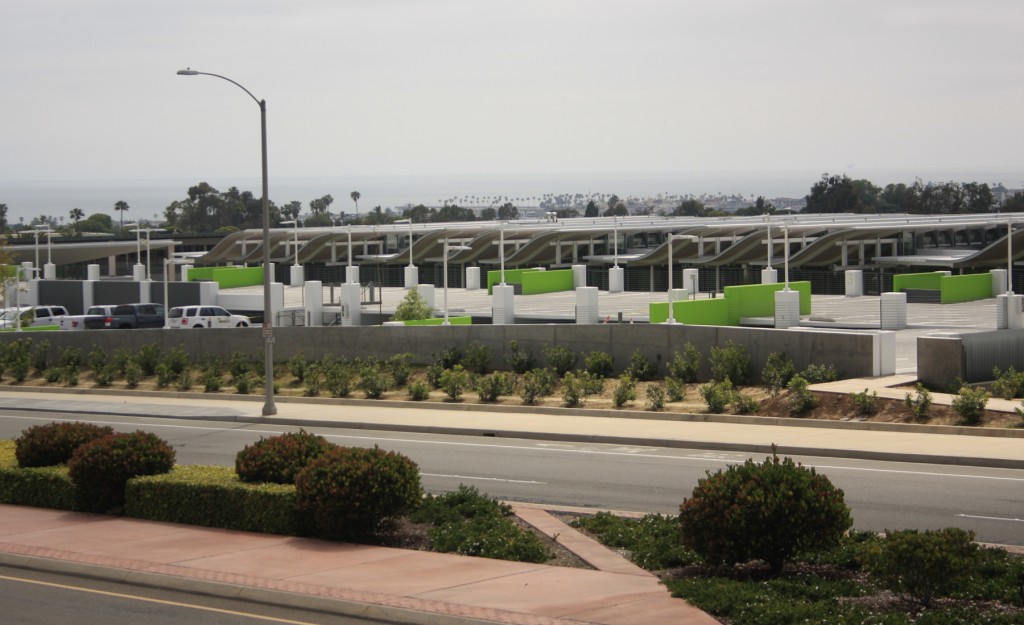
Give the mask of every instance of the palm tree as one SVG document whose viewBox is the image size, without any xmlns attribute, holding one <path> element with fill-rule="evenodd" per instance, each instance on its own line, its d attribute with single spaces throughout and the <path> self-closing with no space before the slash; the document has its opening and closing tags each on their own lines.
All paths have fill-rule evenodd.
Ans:
<svg viewBox="0 0 1024 625">
<path fill-rule="evenodd" d="M 70 217 L 75 223 L 75 233 L 80 234 L 78 231 L 79 225 L 80 220 L 84 217 L 84 213 L 81 209 L 76 207 L 70 210 Z"/>
<path fill-rule="evenodd" d="M 356 212 L 356 219 L 358 220 L 359 211 L 358 210 L 358 201 L 361 196 L 360 192 L 356 191 L 351 191 L 350 196 L 355 204 Z"/>
<path fill-rule="evenodd" d="M 122 201 L 117 201 L 114 206 L 114 210 L 120 212 L 120 229 L 124 230 L 123 229 L 123 220 L 124 212 L 128 210 L 129 206 L 126 202 Z"/>
</svg>

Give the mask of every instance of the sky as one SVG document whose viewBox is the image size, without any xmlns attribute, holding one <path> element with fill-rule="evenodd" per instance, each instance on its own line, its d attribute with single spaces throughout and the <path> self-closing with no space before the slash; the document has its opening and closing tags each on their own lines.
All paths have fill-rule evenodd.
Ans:
<svg viewBox="0 0 1024 625">
<path fill-rule="evenodd" d="M 0 181 L 249 178 L 259 167 L 259 108 L 233 84 L 209 76 L 179 77 L 175 71 L 187 67 L 230 77 L 267 103 L 271 176 L 392 175 L 802 170 L 851 172 L 892 168 L 1024 170 L 1024 36 L 1024 4 L 1016 0 L 372 0 L 88 0 L 4 0 L 0 10 Z"/>
</svg>

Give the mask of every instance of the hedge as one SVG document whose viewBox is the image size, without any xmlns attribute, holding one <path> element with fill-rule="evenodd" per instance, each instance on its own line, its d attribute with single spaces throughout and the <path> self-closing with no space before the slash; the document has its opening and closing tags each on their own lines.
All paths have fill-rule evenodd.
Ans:
<svg viewBox="0 0 1024 625">
<path fill-rule="evenodd" d="M 127 483 L 125 515 L 134 518 L 237 530 L 286 535 L 302 535 L 300 519 L 296 511 L 294 485 L 242 483 L 232 467 L 190 465 L 176 467 L 166 474 L 133 478 Z"/>
<path fill-rule="evenodd" d="M 5 504 L 20 505 L 67 510 L 76 510 L 76 489 L 69 476 L 66 466 L 62 465 L 48 467 L 26 468 L 19 468 L 15 453 L 16 446 L 14 440 L 0 440 L 0 503 Z"/>
</svg>

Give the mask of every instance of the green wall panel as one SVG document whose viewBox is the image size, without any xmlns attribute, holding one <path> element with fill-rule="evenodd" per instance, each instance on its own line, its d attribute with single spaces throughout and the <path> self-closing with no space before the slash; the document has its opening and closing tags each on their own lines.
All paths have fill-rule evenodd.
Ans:
<svg viewBox="0 0 1024 625">
<path fill-rule="evenodd" d="M 537 271 L 526 273 L 521 276 L 522 282 L 522 295 L 531 295 L 554 292 L 569 291 L 575 289 L 574 275 L 572 270 L 556 270 L 552 271 Z"/>
<path fill-rule="evenodd" d="M 404 322 L 405 325 L 410 326 L 438 326 L 443 324 L 444 320 L 443 318 L 430 318 L 432 319 L 418 320 L 408 320 Z M 472 317 L 466 316 L 461 316 L 459 317 L 449 317 L 449 321 L 451 325 L 472 325 Z"/>
<path fill-rule="evenodd" d="M 525 269 L 505 270 L 505 284 L 522 284 L 522 274 L 532 272 L 538 272 L 539 270 L 535 268 Z M 501 270 L 487 271 L 487 282 L 488 294 L 492 294 L 492 287 L 501 282 Z"/>
<path fill-rule="evenodd" d="M 926 273 L 906 274 L 898 274 L 893 276 L 893 292 L 899 292 L 905 289 L 917 289 L 938 290 L 941 288 L 940 283 L 941 278 L 945 276 L 944 272 L 930 272 Z"/>
<path fill-rule="evenodd" d="M 992 277 L 989 273 L 955 276 L 943 276 L 940 281 L 941 304 L 958 303 L 992 298 Z"/>
</svg>

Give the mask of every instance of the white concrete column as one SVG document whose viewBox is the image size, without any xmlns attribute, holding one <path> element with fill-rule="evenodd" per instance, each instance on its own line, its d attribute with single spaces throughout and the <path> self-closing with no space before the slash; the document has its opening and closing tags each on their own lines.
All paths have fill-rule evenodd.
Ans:
<svg viewBox="0 0 1024 625">
<path fill-rule="evenodd" d="M 587 286 L 586 281 L 586 265 L 573 265 L 572 267 L 574 282 L 574 287 L 578 288 Z"/>
<path fill-rule="evenodd" d="M 418 285 L 418 267 L 408 265 L 404 267 L 404 288 L 408 290 L 414 288 Z"/>
<path fill-rule="evenodd" d="M 899 330 L 906 329 L 907 325 L 907 294 L 904 292 L 888 292 L 881 294 L 880 301 L 880 328 L 883 330 Z"/>
<path fill-rule="evenodd" d="M 109 256 L 107 260 L 108 260 L 108 276 L 117 276 L 117 269 L 116 256 Z"/>
<path fill-rule="evenodd" d="M 346 267 L 346 282 L 352 284 L 360 284 L 359 266 L 355 265 Z"/>
<path fill-rule="evenodd" d="M 576 324 L 596 324 L 598 321 L 598 287 L 593 287 L 582 286 L 576 288 Z"/>
<path fill-rule="evenodd" d="M 991 269 L 990 273 L 992 277 L 992 290 L 993 296 L 1007 292 L 1007 269 Z"/>
<path fill-rule="evenodd" d="M 774 327 L 780 329 L 799 326 L 800 320 L 800 293 L 797 291 L 791 291 L 781 290 L 774 293 L 775 305 L 774 317 L 775 321 Z"/>
<path fill-rule="evenodd" d="M 683 269 L 683 286 L 689 290 L 695 296 L 700 293 L 699 286 L 699 270 L 695 268 Z"/>
<path fill-rule="evenodd" d="M 97 264 L 89 264 L 87 267 L 87 280 L 99 280 L 100 276 L 100 266 Z"/>
<path fill-rule="evenodd" d="M 480 290 L 480 267 L 466 267 L 466 290 Z"/>
<path fill-rule="evenodd" d="M 1020 329 L 1024 328 L 1024 295 L 1018 294 L 1008 295 L 1009 299 L 1007 306 L 1007 313 L 1008 329 Z"/>
<path fill-rule="evenodd" d="M 152 283 L 143 279 L 142 281 L 138 281 L 139 295 L 138 303 L 152 303 L 151 295 L 152 291 L 150 287 Z"/>
<path fill-rule="evenodd" d="M 303 295 L 307 317 L 307 326 L 312 326 L 317 327 L 322 326 L 323 300 L 323 286 L 321 281 L 311 281 L 303 283 Z"/>
<path fill-rule="evenodd" d="M 612 267 L 609 271 L 609 284 L 608 293 L 616 293 L 624 291 L 624 269 L 620 267 Z"/>
<path fill-rule="evenodd" d="M 19 298 L 22 306 L 38 305 L 42 302 L 39 301 L 39 279 L 35 278 L 27 281 L 28 291 Z"/>
<path fill-rule="evenodd" d="M 82 282 L 82 291 L 83 313 L 95 304 L 94 293 L 94 288 L 97 280 L 93 279 L 89 279 Z M 90 265 L 91 268 L 94 265 Z"/>
<path fill-rule="evenodd" d="M 778 270 L 773 268 L 766 268 L 761 271 L 761 284 L 773 284 L 778 283 Z"/>
<path fill-rule="evenodd" d="M 357 326 L 361 325 L 361 285 L 357 282 L 340 285 L 340 301 L 342 309 L 341 326 Z"/>
<path fill-rule="evenodd" d="M 847 270 L 844 272 L 845 288 L 845 296 L 850 297 L 859 297 L 863 295 L 863 270 Z"/>
<path fill-rule="evenodd" d="M 44 264 L 43 278 L 46 280 L 56 280 L 56 266 L 53 262 Z"/>
<path fill-rule="evenodd" d="M 290 286 L 295 287 L 301 287 L 305 284 L 304 273 L 304 265 L 290 265 Z"/>
<path fill-rule="evenodd" d="M 495 285 L 492 289 L 492 324 L 497 325 L 510 325 L 515 323 L 514 292 L 513 285 Z"/>
<path fill-rule="evenodd" d="M 432 309 L 436 309 L 435 302 L 435 286 L 431 284 L 421 284 L 416 286 L 416 290 L 424 300 L 430 307 Z"/>
</svg>

